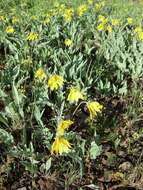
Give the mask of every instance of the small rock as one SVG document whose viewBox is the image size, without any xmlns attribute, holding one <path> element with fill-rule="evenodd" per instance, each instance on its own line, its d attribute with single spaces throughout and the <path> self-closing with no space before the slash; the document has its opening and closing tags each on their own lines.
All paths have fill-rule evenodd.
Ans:
<svg viewBox="0 0 143 190">
<path fill-rule="evenodd" d="M 119 169 L 124 172 L 130 170 L 132 166 L 132 164 L 131 163 L 127 161 L 128 162 L 123 162 L 123 163 L 119 165 Z"/>
<path fill-rule="evenodd" d="M 127 148 L 128 146 L 128 140 L 125 141 L 120 143 L 120 147 Z"/>
<path fill-rule="evenodd" d="M 21 187 L 23 188 L 19 188 L 16 190 L 27 190 L 26 187 Z"/>
<path fill-rule="evenodd" d="M 118 153 L 118 157 L 119 156 L 123 158 L 126 157 L 126 153 L 123 151 L 119 151 Z"/>
</svg>

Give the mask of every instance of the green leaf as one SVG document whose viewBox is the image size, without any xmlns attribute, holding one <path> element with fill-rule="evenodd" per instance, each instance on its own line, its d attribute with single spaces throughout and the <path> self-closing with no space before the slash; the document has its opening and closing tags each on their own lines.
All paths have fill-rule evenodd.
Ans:
<svg viewBox="0 0 143 190">
<path fill-rule="evenodd" d="M 6 122 L 8 122 L 6 118 L 1 114 L 0 115 L 0 123 L 2 123 L 6 126 L 9 127 L 8 123 Z"/>
<path fill-rule="evenodd" d="M 3 98 L 7 97 L 7 95 L 1 88 L 0 90 L 0 97 Z"/>
<path fill-rule="evenodd" d="M 42 113 L 41 114 L 40 110 L 37 105 L 35 105 L 34 114 L 35 118 L 39 124 L 43 127 L 44 127 L 42 120 L 41 121 Z"/>
<path fill-rule="evenodd" d="M 12 91 L 14 100 L 17 106 L 18 105 L 19 106 L 20 105 L 20 101 L 18 91 L 15 85 L 14 84 L 13 82 Z"/>
<path fill-rule="evenodd" d="M 45 162 L 47 163 L 43 163 L 40 167 L 40 171 L 43 172 L 47 173 L 50 168 L 51 168 L 51 164 L 52 158 L 51 157 Z"/>
<path fill-rule="evenodd" d="M 51 165 L 52 158 L 50 157 L 45 164 L 45 168 L 46 172 L 50 169 Z"/>
<path fill-rule="evenodd" d="M 0 129 L 0 142 L 4 143 L 9 149 L 9 145 L 10 146 L 13 144 L 14 140 L 12 135 L 5 130 L 4 129 Z"/>
<path fill-rule="evenodd" d="M 91 143 L 91 147 L 89 152 L 90 154 L 90 158 L 92 159 L 96 159 L 98 155 L 99 156 L 100 155 L 102 150 L 102 146 L 98 146 L 94 141 Z"/>
</svg>

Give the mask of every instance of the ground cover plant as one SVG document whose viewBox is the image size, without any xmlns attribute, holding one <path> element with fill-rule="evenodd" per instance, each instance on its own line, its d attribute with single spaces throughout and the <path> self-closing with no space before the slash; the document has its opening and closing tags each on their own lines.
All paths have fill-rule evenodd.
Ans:
<svg viewBox="0 0 143 190">
<path fill-rule="evenodd" d="M 125 189 L 143 189 L 143 181 L 142 140 L 143 136 L 142 124 L 143 76 L 143 54 L 142 1 L 98 1 L 94 0 L 80 1 L 41 1 L 37 0 L 11 1 L 7 0 L 0 2 L 0 122 L 0 190 L 7 190 L 44 190 L 63 189 L 67 190 L 106 189 L 114 190 Z"/>
</svg>

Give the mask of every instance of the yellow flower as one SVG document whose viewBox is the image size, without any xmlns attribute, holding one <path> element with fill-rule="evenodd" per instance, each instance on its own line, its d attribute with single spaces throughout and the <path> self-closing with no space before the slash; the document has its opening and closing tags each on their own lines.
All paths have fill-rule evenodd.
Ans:
<svg viewBox="0 0 143 190">
<path fill-rule="evenodd" d="M 77 102 L 78 102 L 79 99 L 82 99 L 83 101 L 84 97 L 83 94 L 78 90 L 80 89 L 75 88 L 71 88 L 68 96 L 67 100 L 72 103 Z"/>
<path fill-rule="evenodd" d="M 102 9 L 105 5 L 105 2 L 103 1 L 104 2 L 96 3 L 95 8 L 96 11 L 98 11 Z"/>
<path fill-rule="evenodd" d="M 37 78 L 41 80 L 46 78 L 46 75 L 43 69 L 41 68 L 40 68 L 36 71 L 35 76 L 35 78 Z"/>
<path fill-rule="evenodd" d="M 64 14 L 63 16 L 66 22 L 70 22 L 72 19 L 73 13 L 73 9 L 69 8 L 71 9 L 65 9 Z"/>
<path fill-rule="evenodd" d="M 54 7 L 58 8 L 60 5 L 60 3 L 56 1 L 54 4 Z"/>
<path fill-rule="evenodd" d="M 143 40 L 143 32 L 139 32 L 138 34 L 139 40 Z"/>
<path fill-rule="evenodd" d="M 38 18 L 34 15 L 32 16 L 31 17 L 32 20 L 36 20 Z"/>
<path fill-rule="evenodd" d="M 111 22 L 113 26 L 116 26 L 120 24 L 120 23 L 119 19 L 111 19 Z"/>
<path fill-rule="evenodd" d="M 78 16 L 82 16 L 87 10 L 87 6 L 88 5 L 84 4 L 82 5 L 81 5 L 78 7 L 77 12 Z"/>
<path fill-rule="evenodd" d="M 91 6 L 93 4 L 93 0 L 88 0 L 88 2 Z"/>
<path fill-rule="evenodd" d="M 105 6 L 105 2 L 103 1 L 100 3 L 103 8 Z"/>
<path fill-rule="evenodd" d="M 61 136 L 64 135 L 65 130 L 69 128 L 71 124 L 72 126 L 73 122 L 74 121 L 68 120 L 61 120 L 58 126 L 57 130 L 57 134 Z"/>
<path fill-rule="evenodd" d="M 21 85 L 19 89 L 18 88 L 18 92 L 22 95 L 26 94 L 25 93 L 25 89 L 24 86 Z"/>
<path fill-rule="evenodd" d="M 106 19 L 103 15 L 99 15 L 98 18 L 98 20 L 104 24 L 108 23 L 107 22 L 107 17 Z"/>
<path fill-rule="evenodd" d="M 51 76 L 48 81 L 48 86 L 52 91 L 55 90 L 56 90 L 62 87 L 64 82 L 64 81 L 63 77 L 56 74 L 55 74 Z"/>
<path fill-rule="evenodd" d="M 110 33 L 112 33 L 112 26 L 110 25 L 107 26 L 107 31 Z"/>
<path fill-rule="evenodd" d="M 142 32 L 142 28 L 139 26 L 137 27 L 136 27 L 134 31 L 137 33 L 138 33 Z"/>
<path fill-rule="evenodd" d="M 44 25 L 51 23 L 50 22 L 50 18 L 46 18 L 44 21 Z"/>
<path fill-rule="evenodd" d="M 104 24 L 102 23 L 100 23 L 97 27 L 98 32 L 99 31 L 103 31 L 105 28 Z"/>
<path fill-rule="evenodd" d="M 27 40 L 32 41 L 34 41 L 38 39 L 38 34 L 34 32 L 30 32 L 27 36 Z"/>
<path fill-rule="evenodd" d="M 14 24 L 18 22 L 20 20 L 18 18 L 14 16 L 12 19 L 12 23 Z"/>
<path fill-rule="evenodd" d="M 98 11 L 102 8 L 102 5 L 99 3 L 98 2 L 95 6 L 95 10 Z"/>
<path fill-rule="evenodd" d="M 133 24 L 133 18 L 130 17 L 128 18 L 127 19 L 128 24 Z"/>
<path fill-rule="evenodd" d="M 14 28 L 12 26 L 8 26 L 5 31 L 7 32 L 5 33 L 14 33 Z"/>
<path fill-rule="evenodd" d="M 99 111 L 100 113 L 103 107 L 103 106 L 96 101 L 92 101 L 92 102 L 87 103 L 87 107 L 89 111 L 90 115 L 90 119 L 92 120 L 97 114 Z"/>
<path fill-rule="evenodd" d="M 69 152 L 71 148 L 71 144 L 64 138 L 60 137 L 56 137 L 55 140 L 52 145 L 51 150 L 51 154 L 55 154 L 53 153 L 57 154 L 61 154 L 60 155 L 64 153 L 69 153 Z"/>
<path fill-rule="evenodd" d="M 72 45 L 72 40 L 70 39 L 65 39 L 64 44 L 69 47 L 70 46 Z"/>
<path fill-rule="evenodd" d="M 63 4 L 61 4 L 58 8 L 58 12 L 61 13 L 62 12 L 63 13 L 65 9 L 65 5 Z"/>
<path fill-rule="evenodd" d="M 50 12 L 51 17 L 54 16 L 56 16 L 58 13 L 57 9 L 51 9 Z"/>
<path fill-rule="evenodd" d="M 4 16 L 0 16 L 0 21 L 3 21 L 4 20 Z"/>
</svg>

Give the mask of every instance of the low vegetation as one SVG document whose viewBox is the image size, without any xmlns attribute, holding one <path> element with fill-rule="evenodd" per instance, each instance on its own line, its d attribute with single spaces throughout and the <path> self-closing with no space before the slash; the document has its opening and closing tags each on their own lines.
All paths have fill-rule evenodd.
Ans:
<svg viewBox="0 0 143 190">
<path fill-rule="evenodd" d="M 143 135 L 142 125 L 143 77 L 143 54 L 142 1 L 96 1 L 92 0 L 84 1 L 63 1 L 51 2 L 35 0 L 13 1 L 6 0 L 0 2 L 0 98 L 0 190 L 7 190 L 38 190 L 50 190 L 57 189 L 74 190 L 101 189 L 117 190 L 125 188 L 142 189 L 143 185 L 142 139 Z"/>
</svg>

